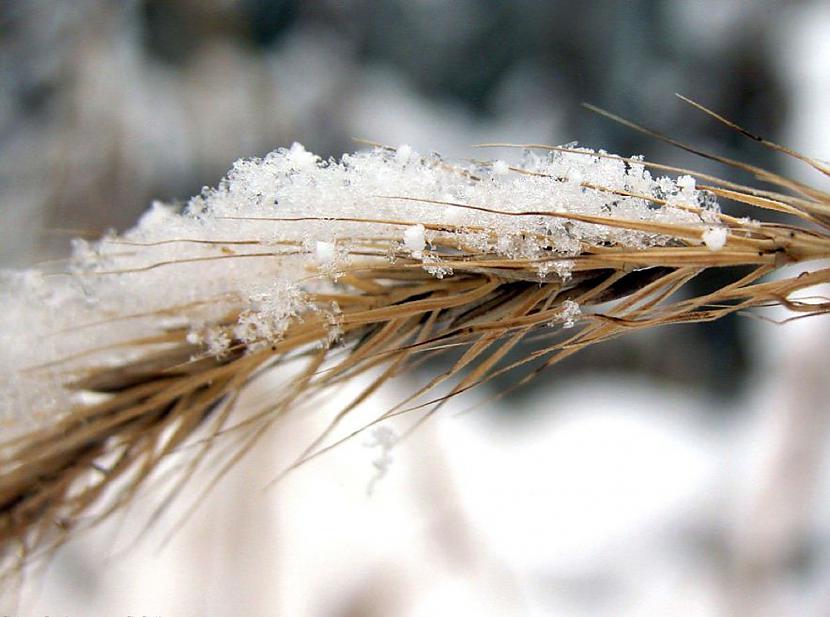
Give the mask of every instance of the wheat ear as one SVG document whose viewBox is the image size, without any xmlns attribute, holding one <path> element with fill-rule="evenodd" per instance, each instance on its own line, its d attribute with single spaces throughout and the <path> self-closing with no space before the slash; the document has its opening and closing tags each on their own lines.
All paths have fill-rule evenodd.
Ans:
<svg viewBox="0 0 830 617">
<path fill-rule="evenodd" d="M 7 431 L 0 461 L 0 552 L 8 569 L 62 544 L 75 528 L 91 526 L 129 503 L 167 457 L 188 446 L 177 484 L 158 500 L 160 512 L 203 464 L 210 462 L 216 480 L 274 424 L 305 401 L 374 368 L 374 376 L 358 397 L 345 403 L 327 431 L 307 448 L 297 465 L 337 444 L 339 422 L 389 380 L 448 348 L 460 350 L 456 362 L 375 421 L 407 413 L 420 423 L 450 398 L 523 363 L 535 366 L 523 382 L 580 349 L 632 331 L 668 324 L 707 321 L 756 307 L 783 305 L 800 316 L 830 312 L 830 300 L 798 298 L 795 293 L 830 281 L 830 269 L 820 261 L 830 257 L 830 195 L 812 186 L 736 161 L 706 155 L 751 173 L 771 188 L 758 189 L 683 170 L 580 148 L 529 145 L 521 166 L 498 161 L 450 164 L 435 156 L 420 156 L 407 147 L 375 149 L 324 163 L 297 145 L 264 158 L 239 162 L 219 187 L 191 200 L 184 212 L 157 204 L 133 231 L 92 244 L 78 242 L 67 268 L 4 275 L 3 394 L 0 416 Z M 236 409 L 240 393 L 255 379 L 291 365 L 293 381 L 258 409 Z M 715 267 L 733 272 L 731 281 L 707 293 L 691 297 L 678 293 L 693 278 Z M 720 211 L 713 198 L 786 216 L 787 222 L 740 219 Z M 818 162 L 751 135 L 766 146 L 796 157 L 826 176 L 829 170 Z M 215 452 L 220 435 L 235 435 L 235 447 L 224 459 Z M 523 339 L 534 345 L 522 360 L 507 362 L 508 353 Z M 783 265 L 805 264 L 796 277 L 770 278 Z M 649 169 L 683 174 L 676 180 L 652 177 Z"/>
</svg>

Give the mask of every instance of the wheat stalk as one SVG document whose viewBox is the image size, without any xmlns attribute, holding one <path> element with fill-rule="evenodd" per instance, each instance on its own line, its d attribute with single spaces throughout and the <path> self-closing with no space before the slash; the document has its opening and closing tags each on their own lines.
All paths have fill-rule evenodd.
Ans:
<svg viewBox="0 0 830 617">
<path fill-rule="evenodd" d="M 4 283 L 5 377 L 2 419 L 7 430 L 0 461 L 0 550 L 7 572 L 64 543 L 74 529 L 92 526 L 128 504 L 170 454 L 187 448 L 186 462 L 173 489 L 159 497 L 159 513 L 207 460 L 217 480 L 281 418 L 307 400 L 374 368 L 376 375 L 355 399 L 346 402 L 327 430 L 305 450 L 297 466 L 349 437 L 333 438 L 341 421 L 389 380 L 448 348 L 461 350 L 455 363 L 375 421 L 412 412 L 416 426 L 451 398 L 523 363 L 535 367 L 517 386 L 582 348 L 637 330 L 668 324 L 708 321 L 751 308 L 782 305 L 802 316 L 830 312 L 830 301 L 797 299 L 797 292 L 830 281 L 830 270 L 819 261 L 830 257 L 830 195 L 814 187 L 736 161 L 705 155 L 751 173 L 772 187 L 763 190 L 680 169 L 573 147 L 521 146 L 532 152 L 519 167 L 499 161 L 452 164 L 402 148 L 375 147 L 373 151 L 326 164 L 296 145 L 261 160 L 239 162 L 220 188 L 193 199 L 183 215 L 157 205 L 131 233 L 77 246 L 68 268 L 7 275 Z M 237 409 L 238 396 L 254 379 L 291 366 L 294 381 L 260 408 Z M 718 210 L 712 196 L 788 217 L 788 222 L 741 220 Z M 688 281 L 714 267 L 735 273 L 730 282 L 703 295 L 684 295 Z M 761 139 L 719 118 L 762 144 L 795 157 L 828 176 L 828 169 L 818 162 Z M 507 354 L 522 340 L 532 340 L 535 349 L 517 362 L 506 363 Z M 215 451 L 219 435 L 235 435 L 234 449 L 222 459 Z M 795 262 L 806 264 L 797 276 L 777 279 L 767 276 Z M 646 168 L 683 174 L 677 181 L 653 178 Z"/>
</svg>

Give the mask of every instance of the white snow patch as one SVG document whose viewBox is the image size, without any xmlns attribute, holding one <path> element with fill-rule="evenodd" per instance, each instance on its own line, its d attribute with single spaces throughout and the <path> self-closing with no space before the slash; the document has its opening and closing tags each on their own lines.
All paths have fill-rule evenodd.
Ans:
<svg viewBox="0 0 830 617">
<path fill-rule="evenodd" d="M 330 265 L 335 261 L 336 255 L 336 248 L 333 243 L 324 241 L 316 241 L 315 246 L 315 259 L 317 263 L 322 266 Z"/>
<path fill-rule="evenodd" d="M 409 145 L 403 144 L 398 147 L 396 151 L 395 156 L 396 161 L 402 165 L 404 165 L 409 162 L 413 155 L 413 150 Z"/>
<path fill-rule="evenodd" d="M 509 173 L 510 169 L 509 164 L 503 160 L 495 160 L 492 166 L 492 170 L 495 175 L 505 175 Z"/>
<path fill-rule="evenodd" d="M 728 232 L 726 227 L 709 227 L 703 232 L 702 237 L 703 241 L 707 247 L 712 251 L 720 251 L 725 245 Z"/>
<path fill-rule="evenodd" d="M 404 232 L 404 245 L 417 257 L 422 253 L 426 246 L 425 235 L 425 226 L 418 224 L 407 228 Z"/>
</svg>

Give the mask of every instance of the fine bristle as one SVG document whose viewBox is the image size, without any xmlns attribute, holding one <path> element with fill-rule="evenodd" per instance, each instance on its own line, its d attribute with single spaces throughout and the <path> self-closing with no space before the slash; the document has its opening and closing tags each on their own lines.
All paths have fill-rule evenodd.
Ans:
<svg viewBox="0 0 830 617">
<path fill-rule="evenodd" d="M 278 420 L 305 400 L 374 367 L 383 370 L 357 398 L 346 402 L 328 430 L 307 447 L 297 466 L 338 443 L 329 437 L 340 420 L 389 380 L 436 353 L 461 348 L 455 363 L 375 421 L 410 412 L 417 424 L 451 398 L 523 363 L 535 366 L 522 383 L 580 349 L 633 330 L 666 324 L 706 321 L 755 307 L 781 305 L 805 315 L 830 312 L 830 303 L 795 300 L 794 292 L 830 281 L 827 267 L 807 268 L 797 278 L 771 279 L 766 276 L 787 264 L 830 258 L 830 202 L 823 193 L 755 168 L 748 169 L 783 192 L 760 191 L 681 170 L 677 178 L 653 177 L 648 162 L 570 146 L 526 148 L 521 165 L 502 162 L 453 163 L 416 153 L 409 146 L 379 147 L 325 162 L 297 144 L 259 159 L 238 161 L 217 189 L 206 189 L 181 211 L 158 203 L 126 234 L 76 242 L 69 269 L 4 273 L 0 344 L 0 419 L 6 435 L 0 467 L 0 555 L 13 562 L 61 544 L 72 528 L 90 526 L 129 502 L 163 459 L 201 435 L 180 478 L 183 483 L 207 460 L 220 434 L 243 434 L 237 454 L 215 469 L 217 478 Z M 235 410 L 243 388 L 268 371 L 278 372 L 291 363 L 293 382 L 259 409 Z M 698 297 L 676 293 L 705 269 L 737 267 L 730 283 Z M 716 198 L 792 215 L 791 224 L 736 218 L 720 211 Z M 526 357 L 507 363 L 508 353 L 527 338 L 534 342 Z"/>
</svg>

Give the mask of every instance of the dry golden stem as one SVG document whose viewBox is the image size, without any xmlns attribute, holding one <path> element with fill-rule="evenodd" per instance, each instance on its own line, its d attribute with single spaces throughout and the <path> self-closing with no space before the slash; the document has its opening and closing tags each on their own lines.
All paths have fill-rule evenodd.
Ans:
<svg viewBox="0 0 830 617">
<path fill-rule="evenodd" d="M 830 259 L 830 199 L 825 193 L 754 167 L 719 158 L 797 195 L 755 190 L 706 177 L 719 197 L 793 216 L 796 224 L 760 224 L 723 215 L 719 219 L 729 229 L 724 246 L 716 252 L 703 245 L 700 228 L 543 211 L 510 213 L 470 204 L 448 204 L 508 216 L 540 215 L 674 237 L 673 245 L 636 250 L 615 246 L 586 245 L 574 260 L 573 277 L 565 281 L 556 275 L 538 276 L 540 260 L 499 258 L 458 247 L 438 246 L 442 265 L 451 267 L 454 274 L 438 280 L 422 270 L 424 265 L 400 253 L 393 264 L 382 258 L 389 250 L 388 238 L 365 238 L 339 282 L 338 292 L 312 296 L 312 304 L 321 309 L 336 300 L 341 309 L 337 322 L 343 337 L 337 346 L 328 347 L 329 324 L 323 310 L 307 311 L 292 323 L 281 340 L 266 348 L 250 349 L 236 339 L 222 358 L 202 357 L 198 348 L 187 342 L 184 328 L 129 342 L 129 348 L 146 350 L 140 360 L 91 370 L 75 382 L 75 388 L 105 395 L 99 403 L 71 408 L 53 424 L 3 442 L 0 463 L 0 556 L 13 565 L 63 544 L 73 527 L 90 527 L 130 501 L 164 459 L 202 436 L 176 487 L 190 478 L 210 453 L 217 438 L 232 431 L 244 435 L 237 453 L 216 472 L 217 479 L 279 419 L 304 400 L 377 366 L 385 368 L 357 397 L 343 405 L 327 430 L 304 451 L 298 465 L 332 446 L 323 444 L 340 421 L 388 381 L 430 355 L 463 346 L 461 358 L 382 417 L 427 408 L 427 416 L 448 399 L 521 364 L 535 362 L 538 366 L 518 386 L 562 359 L 586 347 L 634 330 L 668 324 L 708 321 L 751 308 L 778 304 L 805 316 L 830 312 L 830 300 L 809 303 L 794 297 L 799 291 L 830 282 L 830 267 L 808 268 L 808 262 Z M 266 369 L 275 370 L 298 359 L 306 362 L 293 384 L 244 418 L 235 418 L 235 404 L 240 391 Z M 732 282 L 704 295 L 677 300 L 678 290 L 706 269 L 742 267 Z M 578 302 L 583 313 L 570 337 L 544 327 L 560 322 L 567 302 Z M 535 339 L 536 350 L 511 365 L 500 366 L 511 349 L 540 331 L 554 334 Z M 780 280 L 762 280 L 767 275 L 792 262 L 806 264 L 801 275 Z M 448 395 L 422 401 L 442 384 L 457 378 Z M 175 489 L 160 503 L 159 512 L 175 497 Z M 107 317 L 102 324 L 138 316 Z M 62 358 L 48 364 L 51 369 L 73 358 Z M 239 314 L 233 311 L 225 320 L 230 327 Z M 186 307 L 171 307 L 163 313 L 173 315 Z"/>
</svg>

